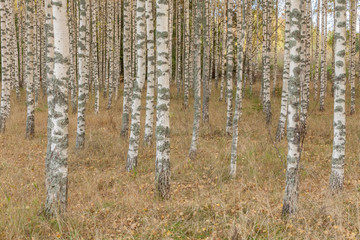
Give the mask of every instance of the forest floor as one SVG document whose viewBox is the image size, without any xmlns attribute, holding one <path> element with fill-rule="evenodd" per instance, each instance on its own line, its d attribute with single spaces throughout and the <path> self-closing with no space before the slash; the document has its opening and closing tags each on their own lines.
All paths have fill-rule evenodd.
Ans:
<svg viewBox="0 0 360 240">
<path fill-rule="evenodd" d="M 359 139 L 360 135 L 359 106 L 356 114 L 347 118 L 347 136 L 345 176 L 345 188 L 341 196 L 333 196 L 327 191 L 331 164 L 333 129 L 333 98 L 328 90 L 325 112 L 319 112 L 311 91 L 310 115 L 308 121 L 308 134 L 305 140 L 302 154 L 299 210 L 296 217 L 283 218 L 281 214 L 283 193 L 285 185 L 285 175 L 287 144 L 285 139 L 275 148 L 273 144 L 279 115 L 281 88 L 272 101 L 273 120 L 270 128 L 266 127 L 265 119 L 258 96 L 258 85 L 251 98 L 247 91 L 243 104 L 243 113 L 240 126 L 237 177 L 231 181 L 229 174 L 231 137 L 225 137 L 226 111 L 225 102 L 218 102 L 219 91 L 214 88 L 210 103 L 210 121 L 208 125 L 201 124 L 197 158 L 192 162 L 188 157 L 192 131 L 193 115 L 192 99 L 188 110 L 182 110 L 183 95 L 177 96 L 175 86 L 172 90 L 171 109 L 171 197 L 167 202 L 154 197 L 155 147 L 140 147 L 137 170 L 131 173 L 125 171 L 128 141 L 119 137 L 121 122 L 122 98 L 114 102 L 111 110 L 105 110 L 107 101 L 101 98 L 100 115 L 94 115 L 92 95 L 87 105 L 86 128 L 86 148 L 82 151 L 75 151 L 76 115 L 69 112 L 69 175 L 68 212 L 63 219 L 48 220 L 41 214 L 45 198 L 44 165 L 47 138 L 46 133 L 47 114 L 46 99 L 41 97 L 35 113 L 36 137 L 31 140 L 25 140 L 25 122 L 26 116 L 25 91 L 20 100 L 12 97 L 11 115 L 7 122 L 6 134 L 0 135 L 0 239 L 230 239 L 237 234 L 239 239 L 360 239 L 360 184 Z"/>
</svg>

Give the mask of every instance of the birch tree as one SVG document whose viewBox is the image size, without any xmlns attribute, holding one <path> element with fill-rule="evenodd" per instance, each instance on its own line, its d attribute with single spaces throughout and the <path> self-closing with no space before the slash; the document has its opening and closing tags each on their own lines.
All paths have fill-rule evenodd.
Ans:
<svg viewBox="0 0 360 240">
<path fill-rule="evenodd" d="M 285 133 L 285 129 L 286 119 L 288 110 L 288 91 L 289 71 L 289 67 L 290 55 L 289 48 L 290 48 L 289 44 L 290 22 L 290 4 L 289 0 L 286 0 L 285 5 L 285 32 L 284 53 L 284 58 L 283 79 L 281 103 L 281 105 L 280 116 L 276 134 L 276 141 L 281 141 L 283 138 Z"/>
<path fill-rule="evenodd" d="M 326 63 L 327 33 L 327 4 L 326 0 L 323 0 L 322 7 L 322 19 L 321 30 L 322 34 L 321 59 L 321 67 L 320 88 L 320 111 L 324 111 L 325 109 L 325 94 L 326 90 L 327 74 Z"/>
<path fill-rule="evenodd" d="M 35 108 L 34 93 L 34 52 L 35 54 L 34 47 L 34 2 L 31 0 L 26 0 L 26 9 L 27 7 L 26 16 L 26 40 L 27 44 L 26 51 L 26 101 L 27 107 L 26 130 L 26 138 L 33 138 L 35 134 L 35 119 L 34 112 Z"/>
<path fill-rule="evenodd" d="M 192 133 L 192 137 L 189 154 L 190 159 L 195 159 L 197 152 L 198 137 L 200 124 L 200 114 L 201 82 L 201 42 L 200 37 L 202 16 L 201 15 L 201 9 L 204 0 L 196 0 L 196 5 L 195 12 L 196 10 L 195 19 L 195 25 L 194 42 L 195 46 L 194 59 L 194 66 L 193 68 L 194 72 L 193 77 L 194 75 L 194 116 Z"/>
<path fill-rule="evenodd" d="M 146 107 L 145 131 L 144 141 L 145 145 L 150 145 L 152 141 L 154 120 L 154 107 L 155 101 L 154 97 L 155 79 L 155 57 L 154 34 L 154 28 L 153 5 L 153 1 L 146 1 L 146 20 L 147 42 L 147 84 Z"/>
<path fill-rule="evenodd" d="M 184 83 L 184 103 L 183 105 L 185 109 L 188 107 L 189 103 L 189 89 L 190 79 L 189 81 L 190 75 L 190 58 L 191 60 L 190 53 L 190 13 L 189 15 L 190 7 L 189 0 L 184 0 L 184 19 L 185 23 L 184 28 L 184 47 L 185 45 L 184 54 Z"/>
<path fill-rule="evenodd" d="M 52 121 L 54 110 L 54 81 L 53 77 L 54 71 L 54 62 L 55 58 L 54 51 L 54 32 L 53 17 L 52 0 L 45 0 L 45 35 L 46 39 L 45 41 L 46 47 L 45 45 L 46 53 L 45 51 L 46 59 L 45 71 L 47 90 L 48 117 L 47 138 L 47 153 L 45 163 L 46 166 L 51 156 L 51 148 L 52 134 L 52 130 L 54 126 Z M 70 46 L 69 53 L 71 49 Z"/>
<path fill-rule="evenodd" d="M 350 19 L 350 61 L 349 76 L 351 88 L 351 96 L 350 113 L 351 115 L 355 113 L 355 98 L 356 94 L 355 89 L 355 65 L 356 45 L 356 31 L 357 5 L 357 1 L 355 0 L 350 0 L 350 14 L 351 12 Z"/>
<path fill-rule="evenodd" d="M 276 88 L 277 82 L 277 78 L 278 58 L 277 54 L 278 42 L 278 0 L 275 0 L 275 22 L 274 31 L 275 37 L 274 35 L 275 40 L 274 47 L 274 55 L 273 72 L 273 95 L 275 95 Z"/>
<path fill-rule="evenodd" d="M 301 0 L 290 0 L 289 5 L 290 28 L 289 37 L 289 52 L 290 56 L 289 71 L 288 116 L 287 121 L 287 131 L 288 149 L 287 160 L 286 183 L 282 213 L 285 214 L 292 214 L 296 212 L 297 208 L 298 195 L 299 177 L 300 147 L 300 117 L 299 113 L 300 95 L 300 78 L 301 70 L 300 66 L 301 36 L 300 32 L 301 30 Z"/>
<path fill-rule="evenodd" d="M 235 111 L 233 121 L 233 130 L 231 150 L 230 174 L 230 176 L 234 178 L 236 175 L 236 164 L 237 156 L 238 134 L 238 126 L 241 115 L 242 93 L 243 71 L 243 47 L 245 35 L 245 29 L 246 25 L 245 16 L 245 10 L 246 4 L 240 5 L 241 2 L 239 0 L 237 8 L 237 25 L 238 23 L 237 30 L 238 34 L 237 47 L 237 77 L 236 90 L 235 107 Z M 241 17 L 241 8 L 243 12 L 242 14 L 243 20 Z M 242 1 L 248 3 L 250 1 Z"/>
<path fill-rule="evenodd" d="M 122 121 L 121 130 L 121 137 L 128 137 L 128 128 L 130 120 L 129 118 L 130 114 L 130 110 L 131 102 L 130 93 L 132 90 L 132 86 L 131 63 L 131 7 L 130 0 L 124 0 L 123 4 L 124 8 L 124 25 L 123 42 L 124 76 L 124 80 L 123 103 Z"/>
<path fill-rule="evenodd" d="M 315 60 L 315 66 L 314 85 L 314 99 L 317 99 L 318 95 L 318 91 L 319 75 L 319 61 L 320 43 L 320 12 L 321 0 L 317 0 L 317 8 L 316 27 L 316 41 Z"/>
<path fill-rule="evenodd" d="M 51 135 L 51 147 L 47 150 L 51 151 L 48 154 L 49 158 L 46 164 L 46 180 L 45 180 L 47 192 L 45 206 L 45 213 L 50 216 L 62 214 L 66 211 L 67 203 L 68 181 L 68 168 L 67 164 L 68 156 L 68 87 L 67 87 L 69 79 L 69 60 L 70 56 L 69 47 L 69 33 L 67 15 L 67 0 L 52 0 L 52 5 L 54 36 L 54 65 L 53 83 L 54 91 L 53 108 L 56 113 L 51 115 L 52 128 Z"/>
<path fill-rule="evenodd" d="M 335 33 L 334 37 L 335 45 L 335 68 L 334 91 L 334 137 L 333 144 L 332 163 L 330 179 L 330 186 L 333 192 L 337 192 L 343 190 L 344 178 L 344 171 L 345 149 L 346 138 L 345 105 L 345 92 L 346 88 L 345 84 L 346 78 L 345 53 L 346 45 L 346 1 L 335 0 Z"/>
<path fill-rule="evenodd" d="M 232 130 L 232 126 L 233 98 L 233 62 L 234 64 L 233 56 L 234 52 L 233 39 L 234 41 L 233 26 L 233 16 L 234 4 L 233 0 L 228 0 L 227 17 L 227 37 L 226 46 L 227 50 L 226 57 L 226 94 L 227 110 L 226 133 L 229 137 L 231 134 Z"/>
<path fill-rule="evenodd" d="M 10 87 L 11 81 L 10 70 L 11 64 L 9 63 L 10 59 L 10 51 L 9 46 L 7 43 L 10 35 L 5 33 L 9 30 L 9 8 L 11 5 L 11 0 L 0 0 L 0 10 L 1 30 L 0 34 L 1 42 L 1 78 L 2 82 L 1 87 L 1 95 L 0 118 L 0 132 L 3 133 L 5 132 L 6 119 L 7 119 L 10 106 Z"/>
<path fill-rule="evenodd" d="M 209 63 L 210 59 L 209 32 L 210 31 L 209 26 L 208 17 L 209 19 L 209 1 L 205 1 L 204 3 L 203 10 L 203 26 L 202 24 L 203 30 L 203 59 L 202 64 L 203 62 L 202 81 L 202 87 L 203 85 L 202 92 L 203 103 L 202 106 L 202 119 L 204 123 L 210 122 L 209 121 L 209 102 L 210 94 L 209 90 L 210 86 L 209 87 L 210 77 L 210 72 Z"/>
<path fill-rule="evenodd" d="M 88 64 L 86 61 L 88 52 L 86 48 L 86 23 L 87 19 L 86 12 L 86 0 L 80 0 L 79 5 L 80 3 L 79 10 L 79 25 L 80 23 L 78 37 L 79 37 L 78 42 L 78 64 L 79 72 L 78 77 L 79 75 L 78 94 L 78 106 L 77 125 L 76 148 L 81 150 L 84 146 L 85 142 L 85 118 L 86 96 L 86 81 L 88 80 L 86 77 L 88 74 L 86 65 Z"/>
<path fill-rule="evenodd" d="M 269 0 L 265 0 L 263 4 L 263 35 L 264 39 L 263 44 L 263 74 L 262 95 L 264 111 L 266 115 L 266 120 L 267 124 L 270 123 L 272 113 L 271 113 L 270 90 L 270 44 L 270 22 L 269 24 L 270 19 L 269 14 L 270 16 L 270 12 Z"/>
<path fill-rule="evenodd" d="M 170 86 L 169 57 L 168 40 L 169 42 L 168 15 L 168 4 L 167 0 L 156 0 L 156 12 L 157 10 L 156 19 L 156 60 L 158 89 L 157 94 L 157 109 L 156 136 L 156 161 L 155 188 L 159 197 L 166 199 L 170 197 L 170 113 Z"/>
<path fill-rule="evenodd" d="M 136 56 L 137 60 L 136 69 L 136 81 L 134 82 L 132 98 L 131 129 L 130 134 L 128 154 L 127 158 L 126 167 L 126 171 L 131 171 L 137 166 L 138 150 L 139 146 L 140 130 L 141 99 L 143 85 L 145 81 L 146 67 L 146 43 L 145 14 L 145 0 L 137 0 L 136 11 Z"/>
</svg>

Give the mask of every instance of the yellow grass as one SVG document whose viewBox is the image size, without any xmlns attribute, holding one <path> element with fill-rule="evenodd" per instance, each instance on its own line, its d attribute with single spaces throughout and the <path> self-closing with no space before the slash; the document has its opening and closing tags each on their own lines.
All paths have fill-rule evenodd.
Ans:
<svg viewBox="0 0 360 240">
<path fill-rule="evenodd" d="M 327 192 L 332 149 L 332 97 L 327 93 L 326 112 L 320 113 L 317 106 L 309 118 L 309 134 L 305 141 L 303 156 L 301 160 L 301 183 L 298 215 L 290 219 L 281 218 L 282 199 L 285 181 L 286 140 L 277 145 L 283 159 L 280 159 L 269 136 L 259 102 L 257 90 L 251 98 L 247 95 L 244 101 L 243 117 L 240 126 L 238 170 L 235 180 L 228 179 L 231 139 L 225 136 L 226 107 L 224 102 L 218 102 L 218 92 L 214 87 L 210 105 L 210 124 L 201 126 L 198 158 L 193 162 L 187 157 L 191 138 L 193 114 L 192 106 L 186 111 L 182 109 L 182 96 L 178 97 L 174 88 L 171 101 L 171 162 L 172 166 L 171 189 L 172 195 L 169 201 L 162 201 L 154 197 L 154 174 L 155 148 L 140 148 L 138 169 L 131 174 L 124 171 L 128 142 L 120 137 L 122 99 L 115 101 L 112 110 L 105 111 L 106 103 L 101 99 L 100 115 L 93 115 L 93 96 L 89 100 L 86 121 L 86 148 L 79 153 L 74 150 L 76 131 L 76 115 L 70 113 L 69 177 L 68 212 L 63 219 L 46 220 L 41 213 L 45 197 L 44 174 L 44 162 L 46 150 L 46 130 L 47 114 L 45 97 L 40 100 L 36 113 L 36 137 L 32 140 L 24 140 L 26 115 L 23 92 L 21 100 L 12 99 L 12 107 L 5 134 L 0 136 L 0 239 L 229 239 L 236 235 L 241 239 L 359 239 L 360 222 L 359 218 L 360 190 L 358 143 L 360 122 L 357 115 L 347 117 L 347 153 L 345 170 L 346 178 L 345 189 L 342 196 L 333 196 Z M 273 109 L 272 138 L 275 132 L 279 113 L 280 94 L 272 102 Z M 312 101 L 310 112 L 317 104 Z"/>
</svg>

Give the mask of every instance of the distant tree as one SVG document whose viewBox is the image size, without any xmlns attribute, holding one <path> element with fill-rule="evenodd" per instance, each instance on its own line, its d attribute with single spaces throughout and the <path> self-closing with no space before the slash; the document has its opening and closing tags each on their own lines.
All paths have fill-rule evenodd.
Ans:
<svg viewBox="0 0 360 240">
<path fill-rule="evenodd" d="M 233 67 L 234 61 L 233 57 L 234 53 L 234 48 L 233 44 L 234 44 L 233 21 L 234 1 L 232 0 L 228 0 L 227 15 L 227 25 L 226 56 L 226 96 L 227 110 L 226 131 L 226 135 L 231 136 L 232 130 L 232 126 L 233 98 L 233 71 L 234 65 Z"/>
<path fill-rule="evenodd" d="M 314 80 L 314 99 L 317 99 L 318 97 L 318 93 L 319 75 L 319 61 L 320 43 L 320 36 L 319 38 L 320 32 L 320 12 L 321 0 L 317 0 L 317 6 L 316 29 L 316 41 L 315 60 L 315 74 L 313 78 Z"/>
<path fill-rule="evenodd" d="M 11 65 L 10 61 L 11 57 L 11 52 L 10 46 L 6 43 L 8 43 L 10 34 L 6 34 L 9 30 L 11 22 L 10 21 L 9 8 L 11 8 L 11 0 L 0 0 L 0 15 L 1 25 L 0 29 L 1 29 L 0 35 L 1 41 L 1 78 L 2 82 L 1 87 L 1 95 L 0 118 L 0 132 L 4 134 L 5 130 L 6 120 L 8 117 L 10 109 L 10 94 L 11 78 L 10 71 Z"/>
<path fill-rule="evenodd" d="M 289 74 L 290 52 L 289 38 L 290 28 L 290 15 L 289 17 L 290 9 L 290 4 L 289 0 L 286 0 L 285 5 L 285 31 L 284 54 L 284 58 L 283 77 L 282 94 L 281 101 L 281 105 L 280 116 L 276 134 L 276 141 L 281 141 L 283 138 L 285 134 L 285 129 L 286 119 L 288 111 L 288 88 Z"/>
<path fill-rule="evenodd" d="M 128 130 L 130 119 L 131 94 L 133 82 L 132 83 L 131 65 L 132 61 L 131 60 L 131 42 L 132 44 L 131 35 L 131 7 L 130 0 L 124 0 L 123 4 L 124 12 L 124 23 L 123 42 L 124 76 L 124 82 L 123 105 L 122 119 L 121 134 L 122 137 L 128 137 Z"/>
<path fill-rule="evenodd" d="M 350 0 L 350 52 L 350 61 L 349 76 L 351 88 L 351 96 L 350 113 L 351 115 L 355 113 L 355 94 L 356 96 L 355 87 L 355 66 L 356 46 L 356 29 L 357 9 L 357 0 Z"/>
<path fill-rule="evenodd" d="M 275 0 L 275 17 L 274 34 L 275 34 L 274 38 L 274 46 L 273 71 L 273 95 L 275 95 L 276 88 L 277 84 L 277 71 L 278 67 L 277 66 L 278 58 L 277 54 L 278 42 L 278 0 Z"/>
<path fill-rule="evenodd" d="M 190 48 L 190 38 L 191 40 L 190 31 L 190 7 L 189 0 L 184 0 L 184 22 L 185 20 L 184 27 L 184 47 L 185 45 L 184 54 L 184 65 L 185 63 L 184 70 L 185 68 L 184 75 L 184 105 L 183 103 L 184 108 L 187 108 L 189 104 L 189 98 L 190 78 L 191 74 L 190 73 L 190 61 L 191 57 Z"/>
<path fill-rule="evenodd" d="M 35 37 L 34 30 L 34 2 L 31 0 L 26 0 L 26 46 L 26 99 L 27 108 L 26 129 L 26 138 L 33 138 L 35 134 L 35 119 L 34 112 L 35 108 L 34 95 L 34 55 L 35 51 L 34 44 Z"/>
<path fill-rule="evenodd" d="M 227 62 L 226 64 L 227 58 L 226 59 L 227 53 L 227 44 L 226 46 L 227 40 L 227 20 L 226 22 L 227 16 L 227 4 L 225 0 L 222 5 L 222 17 L 223 15 L 222 25 L 221 29 L 222 29 L 221 43 L 220 62 L 221 69 L 221 73 L 220 94 L 219 101 L 223 101 L 224 93 L 224 89 L 226 74 L 226 68 Z M 219 34 L 221 35 L 221 31 Z"/>
<path fill-rule="evenodd" d="M 271 104 L 270 97 L 271 99 L 270 90 L 270 54 L 271 48 L 270 39 L 271 35 L 270 30 L 270 5 L 269 0 L 264 0 L 263 3 L 263 39 L 264 37 L 263 44 L 263 72 L 262 89 L 263 109 L 266 115 L 266 120 L 267 124 L 270 123 L 272 114 L 271 111 Z"/>
<path fill-rule="evenodd" d="M 87 19 L 86 12 L 86 0 L 80 0 L 79 4 L 79 22 L 78 47 L 78 66 L 79 72 L 78 76 L 79 80 L 78 87 L 78 106 L 77 125 L 76 148 L 81 150 L 84 146 L 85 142 L 85 119 L 86 97 L 86 84 L 88 73 L 88 63 L 86 62 L 87 58 L 88 51 L 86 47 L 86 23 Z"/>
<path fill-rule="evenodd" d="M 203 5 L 202 0 L 196 0 L 195 11 L 196 11 L 195 25 L 194 42 L 195 46 L 194 59 L 194 75 L 193 73 L 194 79 L 194 118 L 193 123 L 192 138 L 190 147 L 189 156 L 191 159 L 195 159 L 197 152 L 198 137 L 200 124 L 200 120 L 201 88 L 201 34 L 201 22 L 202 18 L 201 9 Z"/>
<path fill-rule="evenodd" d="M 235 109 L 233 120 L 233 129 L 231 151 L 230 174 L 231 178 L 236 176 L 236 167 L 238 140 L 239 129 L 238 127 L 242 112 L 242 84 L 244 79 L 243 76 L 243 66 L 244 58 L 243 60 L 244 50 L 244 44 L 246 27 L 245 14 L 246 5 L 249 4 L 249 0 L 244 1 L 237 1 L 237 9 L 236 13 L 237 17 L 237 37 L 238 35 L 237 44 L 237 58 L 236 79 L 237 77 L 236 86 Z"/>
<path fill-rule="evenodd" d="M 155 79 L 156 75 L 155 73 L 156 69 L 155 46 L 154 24 L 153 9 L 153 1 L 146 1 L 146 20 L 147 42 L 147 84 L 146 107 L 145 131 L 144 140 L 145 145 L 151 145 L 153 136 L 154 114 L 155 100 L 154 96 L 155 92 Z"/>
<path fill-rule="evenodd" d="M 322 36 L 321 38 L 322 42 L 321 51 L 321 69 L 320 88 L 320 111 L 324 111 L 325 109 L 325 96 L 326 92 L 327 74 L 326 58 L 327 38 L 327 1 L 323 0 L 322 7 L 322 15 L 321 32 Z"/>
<path fill-rule="evenodd" d="M 203 68 L 202 75 L 202 110 L 202 121 L 205 123 L 209 122 L 209 111 L 210 89 L 210 43 L 209 34 L 210 30 L 209 25 L 209 1 L 205 1 L 204 4 L 202 11 L 203 9 L 203 25 L 202 23 L 203 31 L 202 37 L 203 41 L 203 59 L 202 61 L 203 65 L 202 70 Z"/>
</svg>

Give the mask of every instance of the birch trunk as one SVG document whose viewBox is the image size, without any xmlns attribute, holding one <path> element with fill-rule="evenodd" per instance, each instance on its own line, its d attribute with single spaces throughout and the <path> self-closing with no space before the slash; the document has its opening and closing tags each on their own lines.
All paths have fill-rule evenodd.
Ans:
<svg viewBox="0 0 360 240">
<path fill-rule="evenodd" d="M 132 89 L 131 61 L 131 7 L 130 0 L 124 0 L 124 28 L 123 39 L 123 43 L 124 75 L 124 81 L 123 104 L 122 122 L 121 131 L 121 137 L 128 137 L 128 131 L 130 111 L 131 100 L 130 96 L 130 92 Z"/>
<path fill-rule="evenodd" d="M 141 98 L 143 86 L 145 81 L 146 67 L 146 43 L 145 14 L 145 0 L 137 0 L 136 11 L 136 55 L 137 59 L 136 70 L 136 81 L 134 82 L 133 91 L 131 123 L 131 127 L 129 145 L 126 167 L 126 171 L 132 171 L 137 165 L 138 152 L 140 135 L 140 125 L 141 103 Z"/>
<path fill-rule="evenodd" d="M 245 29 L 246 25 L 245 16 L 245 10 L 246 4 L 240 5 L 240 0 L 237 9 L 237 25 L 238 23 L 237 31 L 238 35 L 237 50 L 237 75 L 236 93 L 235 104 L 235 111 L 233 121 L 233 130 L 231 150 L 230 173 L 230 175 L 233 179 L 236 175 L 236 163 L 237 159 L 238 137 L 239 131 L 238 127 L 241 116 L 242 102 L 242 93 L 243 71 L 243 47 L 245 36 Z M 242 13 L 243 18 L 241 18 L 241 9 Z M 248 1 L 242 1 L 244 2 L 248 3 Z"/>
<path fill-rule="evenodd" d="M 286 183 L 282 213 L 285 214 L 294 214 L 297 209 L 299 178 L 300 147 L 300 118 L 299 114 L 300 94 L 300 77 L 301 71 L 300 64 L 301 35 L 299 34 L 301 29 L 301 8 L 300 10 L 301 0 L 290 0 L 289 6 L 290 10 L 289 15 L 290 19 L 289 46 L 290 59 L 289 68 L 289 95 L 288 99 L 289 103 L 288 108 L 287 131 L 288 146 L 286 180 Z"/>
<path fill-rule="evenodd" d="M 87 19 L 86 12 L 86 0 L 80 0 L 79 5 L 80 3 L 79 14 L 79 18 L 80 24 L 78 38 L 79 36 L 78 43 L 78 65 L 79 69 L 78 98 L 78 104 L 77 125 L 76 148 L 79 149 L 83 148 L 85 144 L 85 118 L 86 96 L 86 89 L 87 65 L 86 58 L 87 53 L 86 44 L 86 23 Z"/>
<path fill-rule="evenodd" d="M 346 132 L 345 98 L 346 86 L 345 87 L 346 77 L 345 52 L 346 46 L 346 2 L 340 0 L 336 0 L 335 5 L 335 15 L 336 19 L 334 41 L 335 39 L 335 68 L 334 91 L 334 135 L 333 146 L 332 163 L 330 179 L 330 186 L 333 192 L 337 192 L 343 190 L 344 178 L 344 166 L 345 154 Z"/>
<path fill-rule="evenodd" d="M 34 57 L 35 51 L 34 44 L 34 40 L 35 35 L 34 30 L 34 2 L 30 0 L 26 0 L 27 11 L 26 12 L 26 33 L 27 37 L 26 58 L 26 99 L 27 107 L 26 130 L 26 138 L 33 138 L 35 134 L 35 118 L 34 113 L 35 107 L 33 82 L 34 84 Z"/>
<path fill-rule="evenodd" d="M 289 50 L 290 46 L 289 44 L 290 22 L 290 15 L 289 17 L 290 9 L 290 4 L 289 0 L 286 0 L 285 5 L 285 33 L 284 54 L 284 59 L 283 80 L 282 91 L 281 104 L 280 117 L 277 129 L 276 137 L 276 141 L 278 141 L 278 142 L 282 140 L 285 134 L 285 129 L 286 119 L 288 111 L 288 92 L 289 70 L 290 54 Z"/>
<path fill-rule="evenodd" d="M 153 1 L 146 1 L 146 20 L 147 42 L 147 84 L 146 107 L 145 131 L 144 141 L 145 145 L 151 145 L 152 141 L 153 134 L 154 116 L 155 99 L 154 98 L 155 90 L 154 92 L 155 84 L 155 54 L 154 24 L 153 9 Z"/>
<path fill-rule="evenodd" d="M 52 114 L 51 119 L 52 117 L 51 145 L 48 156 L 50 157 L 46 165 L 46 184 L 47 194 L 45 206 L 45 214 L 52 216 L 62 214 L 66 211 L 67 203 L 68 181 L 68 168 L 67 164 L 68 154 L 68 87 L 67 87 L 69 79 L 69 62 L 70 54 L 69 49 L 70 45 L 69 40 L 69 33 L 66 7 L 67 1 L 65 0 L 53 0 L 52 2 L 54 35 L 54 54 L 55 56 L 53 81 L 54 85 L 54 92 L 53 107 L 56 114 Z"/>
<path fill-rule="evenodd" d="M 234 58 L 233 60 L 234 51 L 233 40 L 234 42 L 233 25 L 233 16 L 234 4 L 233 0 L 228 0 L 227 17 L 227 33 L 226 50 L 227 48 L 226 59 L 227 64 L 226 67 L 226 94 L 227 110 L 226 133 L 227 136 L 230 136 L 232 131 L 232 122 L 233 102 L 232 104 L 233 98 L 233 70 Z"/>
<path fill-rule="evenodd" d="M 199 131 L 200 121 L 201 87 L 201 42 L 200 38 L 201 30 L 201 22 L 202 18 L 201 13 L 201 8 L 203 5 L 203 0 L 196 0 L 196 6 L 195 10 L 196 12 L 194 40 L 195 47 L 194 58 L 194 114 L 193 127 L 191 144 L 189 154 L 190 159 L 194 160 L 196 156 L 197 152 L 198 137 Z"/>
<path fill-rule="evenodd" d="M 0 118 L 0 132 L 3 133 L 5 132 L 6 119 L 7 119 L 10 106 L 10 86 L 11 82 L 10 69 L 11 65 L 9 61 L 10 61 L 10 55 L 11 55 L 9 47 L 7 43 L 10 35 L 5 33 L 8 31 L 9 17 L 9 8 L 11 4 L 11 0 L 0 0 L 0 9 L 1 31 L 0 35 L 1 41 L 1 81 L 2 79 L 1 86 L 1 95 Z"/>
<path fill-rule="evenodd" d="M 169 39 L 168 22 L 168 4 L 167 0 L 156 0 L 156 8 L 157 12 L 156 17 L 156 39 L 157 79 L 158 84 L 157 107 L 156 140 L 156 163 L 155 186 L 158 196 L 164 199 L 169 198 L 170 194 L 170 115 L 169 117 L 170 109 L 170 85 L 168 43 Z"/>
</svg>

